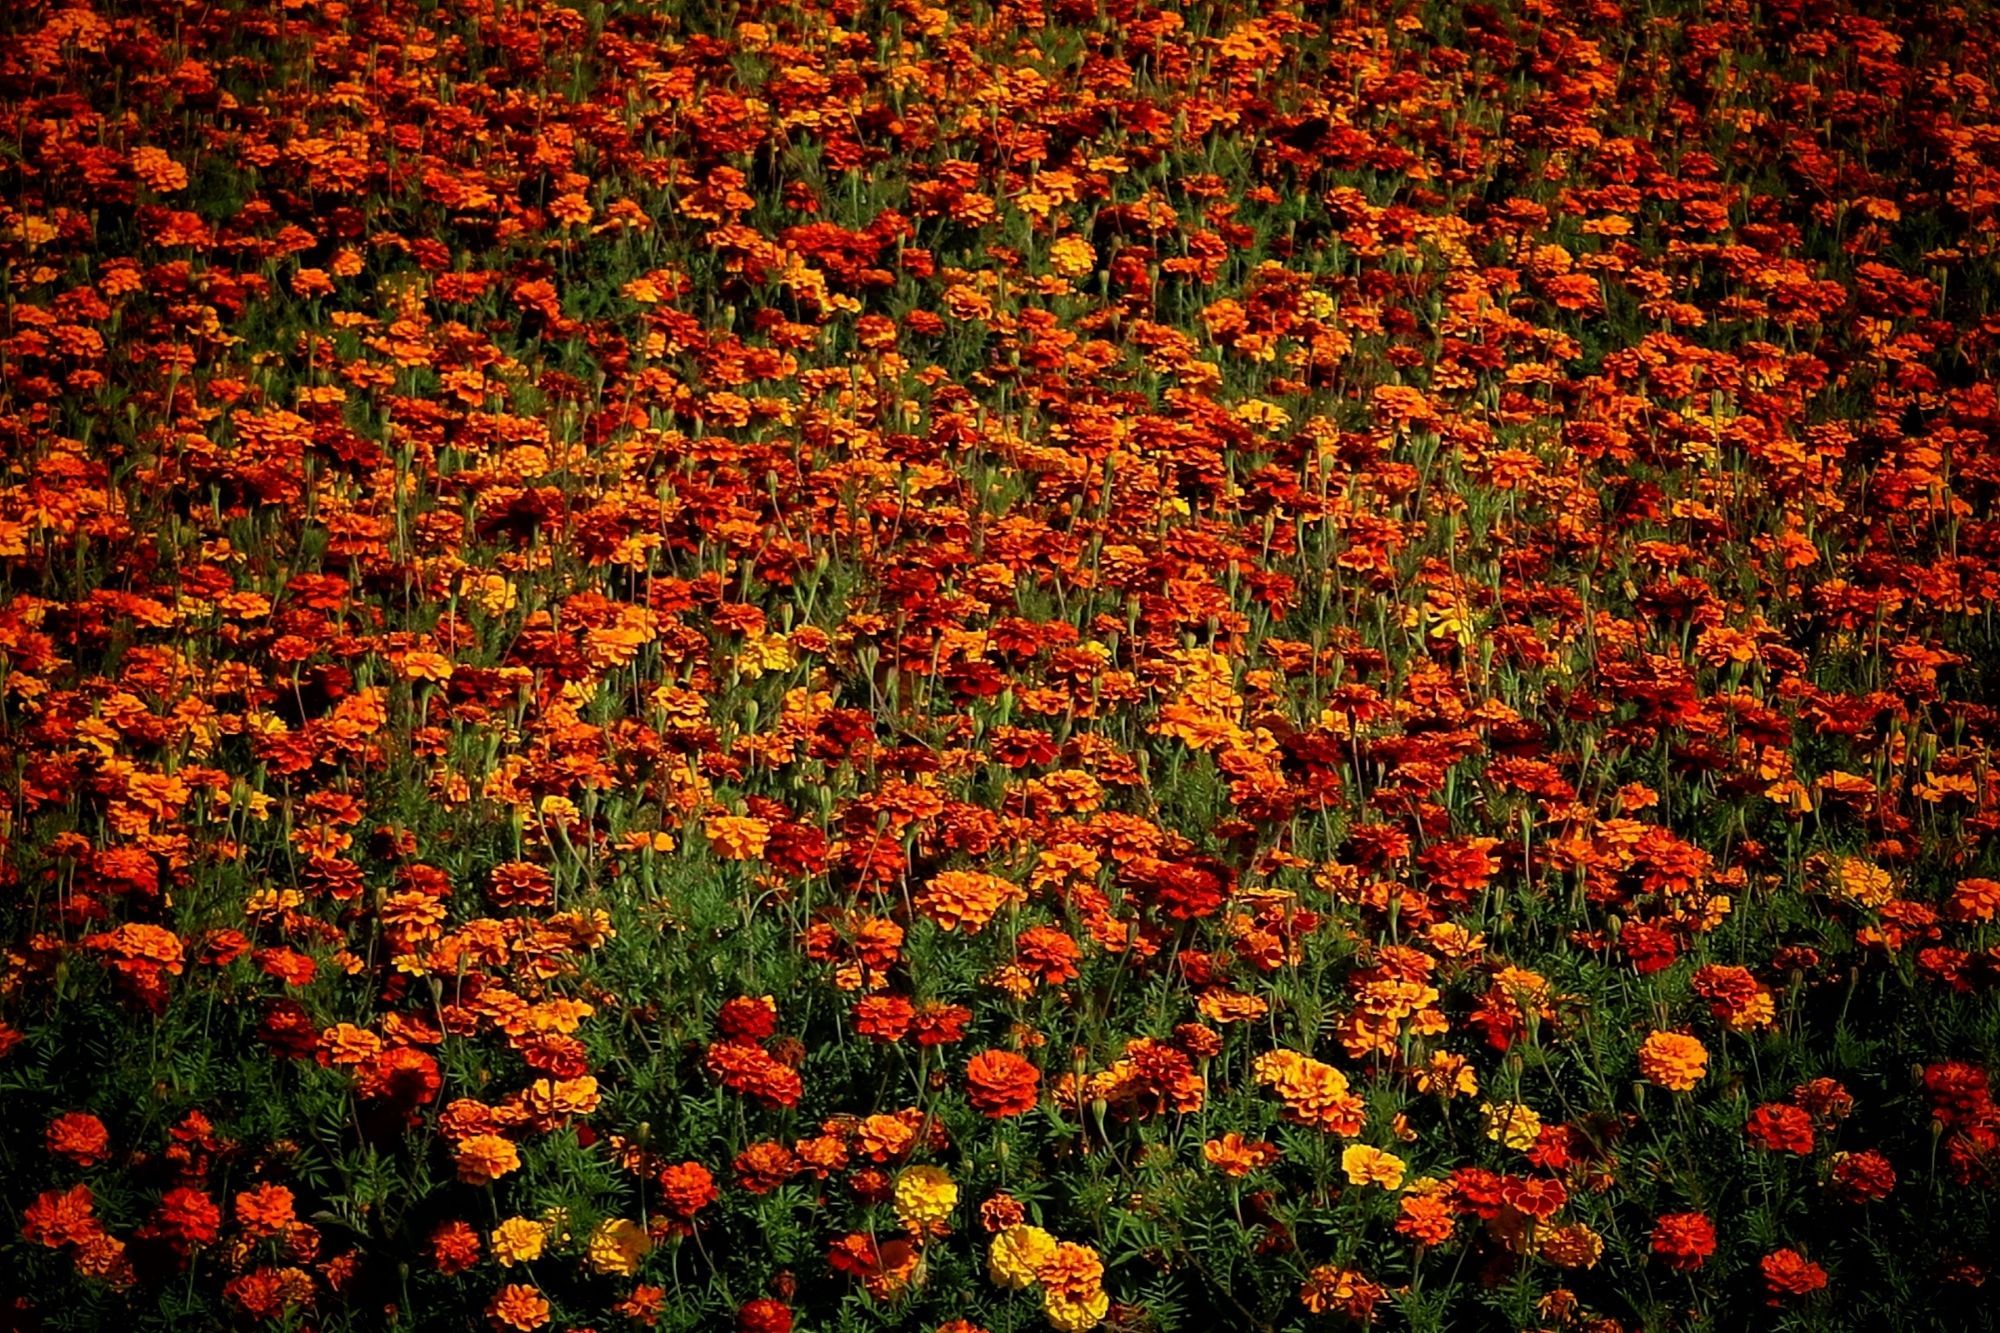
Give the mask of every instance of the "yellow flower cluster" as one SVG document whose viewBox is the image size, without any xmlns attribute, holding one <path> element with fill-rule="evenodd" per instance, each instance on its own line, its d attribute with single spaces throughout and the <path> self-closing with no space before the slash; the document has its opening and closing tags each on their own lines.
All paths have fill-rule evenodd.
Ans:
<svg viewBox="0 0 2000 1333">
<path fill-rule="evenodd" d="M 1039 1282 L 1042 1288 L 1045 1318 L 1058 1333 L 1082 1333 L 1102 1322 L 1109 1310 L 1109 1299 L 1102 1286 L 1103 1270 L 1101 1259 L 1093 1248 L 1073 1242 L 1059 1241 L 1043 1228 L 1024 1224 L 1006 1228 L 994 1240 L 989 1251 L 988 1276 L 998 1286 L 1019 1291 Z"/>
</svg>

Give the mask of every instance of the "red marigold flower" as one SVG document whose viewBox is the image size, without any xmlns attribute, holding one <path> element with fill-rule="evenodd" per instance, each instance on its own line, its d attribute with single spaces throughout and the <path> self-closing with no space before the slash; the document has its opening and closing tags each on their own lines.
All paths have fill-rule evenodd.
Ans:
<svg viewBox="0 0 2000 1333">
<path fill-rule="evenodd" d="M 80 1167 L 88 1168 L 106 1161 L 109 1155 L 109 1134 L 102 1122 L 94 1115 L 82 1112 L 70 1112 L 55 1118 L 48 1126 L 46 1138 L 50 1153 L 65 1158 Z"/>
<path fill-rule="evenodd" d="M 789 1333 L 794 1324 L 791 1309 L 781 1302 L 766 1296 L 749 1301 L 739 1309 L 737 1319 L 739 1333 Z"/>
<path fill-rule="evenodd" d="M 718 1031 L 727 1039 L 735 1041 L 758 1042 L 770 1037 L 776 1032 L 777 1006 L 772 996 L 757 997 L 737 996 L 725 1001 L 718 1011 L 716 1022 Z"/>
<path fill-rule="evenodd" d="M 167 1191 L 153 1216 L 141 1230 L 141 1234 L 165 1239 L 177 1252 L 184 1253 L 214 1241 L 219 1233 L 222 1212 L 202 1190 L 183 1186 Z"/>
<path fill-rule="evenodd" d="M 100 1226 L 94 1216 L 94 1198 L 89 1186 L 79 1184 L 66 1191 L 51 1190 L 42 1193 L 24 1210 L 22 1233 L 25 1240 L 51 1248 L 59 1248 L 67 1244 L 81 1243 L 100 1233 Z"/>
<path fill-rule="evenodd" d="M 1828 1275 L 1822 1267 L 1808 1260 L 1795 1249 L 1786 1247 L 1763 1256 L 1759 1262 L 1766 1284 L 1775 1296 L 1803 1296 L 1825 1288 L 1828 1283 Z"/>
<path fill-rule="evenodd" d="M 912 1031 L 918 1045 L 930 1047 L 956 1043 L 964 1039 L 964 1029 L 974 1015 L 966 1006 L 929 1001 L 917 1006 L 912 1017 Z"/>
<path fill-rule="evenodd" d="M 1000 1119 L 1022 1114 L 1034 1108 L 1038 1098 L 1039 1071 L 1025 1058 L 1015 1053 L 995 1049 L 978 1053 L 969 1061 L 966 1075 L 968 1096 L 975 1109 L 988 1118 Z"/>
<path fill-rule="evenodd" d="M 1713 1224 L 1707 1216 L 1697 1211 L 1662 1215 L 1657 1220 L 1651 1235 L 1651 1251 L 1677 1270 L 1691 1271 L 1701 1268 L 1716 1247 L 1716 1237 Z"/>
<path fill-rule="evenodd" d="M 1567 1199 L 1567 1191 L 1560 1182 L 1552 1178 L 1507 1177 L 1502 1183 L 1501 1196 L 1504 1202 L 1523 1214 L 1545 1220 L 1562 1208 Z"/>
<path fill-rule="evenodd" d="M 1815 1137 L 1811 1116 L 1800 1107 L 1776 1103 L 1767 1103 L 1756 1108 L 1751 1114 L 1746 1125 L 1746 1135 L 1768 1151 L 1784 1151 L 1802 1155 L 1811 1154 L 1815 1145 Z"/>
<path fill-rule="evenodd" d="M 433 1264 L 441 1274 L 448 1276 L 463 1272 L 477 1264 L 481 1256 L 482 1244 L 479 1233 L 464 1221 L 455 1219 L 439 1226 L 431 1235 L 429 1245 Z"/>
<path fill-rule="evenodd" d="M 1924 1088 L 1931 1098 L 1934 1117 L 1949 1130 L 1988 1121 L 2000 1115 L 1993 1102 L 1986 1071 L 1978 1065 L 1963 1061 L 1945 1061 L 1925 1068 L 1923 1075 Z"/>
<path fill-rule="evenodd" d="M 1896 1173 L 1886 1157 L 1872 1149 L 1859 1152 L 1835 1153 L 1830 1161 L 1829 1182 L 1834 1191 L 1850 1202 L 1875 1202 L 1887 1197 L 1896 1184 Z"/>
<path fill-rule="evenodd" d="M 365 1060 L 356 1070 L 356 1089 L 362 1097 L 393 1102 L 412 1108 L 427 1104 L 434 1100 L 441 1087 L 441 1074 L 435 1058 L 425 1051 L 406 1046 L 391 1048 Z"/>
</svg>

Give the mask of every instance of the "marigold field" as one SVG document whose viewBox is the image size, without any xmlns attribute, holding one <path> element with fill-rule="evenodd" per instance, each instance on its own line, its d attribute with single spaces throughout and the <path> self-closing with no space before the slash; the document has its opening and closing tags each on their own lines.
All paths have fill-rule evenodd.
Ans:
<svg viewBox="0 0 2000 1333">
<path fill-rule="evenodd" d="M 780 1333 L 1949 1330 L 1999 1327 L 2000 1255 L 2000 11 L 1933 0 L 730 0 L 10 0 L 0 29 L 0 1329 Z"/>
</svg>

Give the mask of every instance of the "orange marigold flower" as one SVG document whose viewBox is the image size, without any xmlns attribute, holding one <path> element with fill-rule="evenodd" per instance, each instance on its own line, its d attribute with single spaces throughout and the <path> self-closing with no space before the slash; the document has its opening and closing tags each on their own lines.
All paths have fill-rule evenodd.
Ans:
<svg viewBox="0 0 2000 1333">
<path fill-rule="evenodd" d="M 1021 886 L 998 876 L 976 871 L 946 871 L 937 875 L 915 900 L 917 908 L 946 931 L 965 930 L 968 934 L 978 932 L 1002 907 L 1026 902 L 1026 892 Z"/>
<path fill-rule="evenodd" d="M 1455 1233 L 1456 1218 L 1449 1200 L 1449 1185 L 1433 1178 L 1416 1181 L 1399 1201 L 1399 1215 L 1394 1230 L 1419 1245 L 1433 1247 L 1447 1243 Z"/>
<path fill-rule="evenodd" d="M 188 188 L 189 178 L 186 169 L 161 149 L 149 146 L 135 149 L 130 157 L 134 175 L 156 193 L 172 193 Z"/>
<path fill-rule="evenodd" d="M 994 1049 L 978 1053 L 969 1061 L 966 1075 L 968 1095 L 973 1107 L 988 1118 L 1000 1119 L 1022 1114 L 1032 1109 L 1037 1102 L 1040 1073 L 1029 1061 L 1016 1053 Z"/>
<path fill-rule="evenodd" d="M 487 1133 L 473 1136 L 459 1143 L 455 1151 L 455 1162 L 458 1179 L 463 1183 L 476 1186 L 487 1185 L 519 1168 L 521 1163 L 517 1148 L 512 1142 L 496 1134 Z"/>
<path fill-rule="evenodd" d="M 478 1233 L 463 1220 L 453 1220 L 438 1227 L 431 1235 L 429 1245 L 433 1264 L 440 1273 L 448 1276 L 463 1272 L 478 1263 L 481 1252 L 481 1242 Z"/>
<path fill-rule="evenodd" d="M 255 1239 L 282 1233 L 295 1222 L 294 1196 L 288 1188 L 270 1182 L 238 1193 L 234 1200 L 234 1211 L 238 1224 L 246 1236 Z"/>
<path fill-rule="evenodd" d="M 1276 1161 L 1279 1155 L 1275 1146 L 1265 1140 L 1246 1141 L 1241 1134 L 1231 1131 L 1216 1140 L 1210 1140 L 1203 1145 L 1204 1159 L 1231 1178 L 1239 1178 Z"/>
<path fill-rule="evenodd" d="M 214 1241 L 220 1232 L 221 1211 L 203 1190 L 184 1186 L 167 1191 L 153 1215 L 141 1229 L 140 1234 L 162 1238 L 178 1252 L 183 1253 Z"/>
<path fill-rule="evenodd" d="M 710 816 L 704 823 L 704 835 L 717 855 L 723 859 L 735 861 L 755 859 L 763 854 L 770 838 L 771 826 L 764 820 L 752 817 L 731 815 Z"/>
<path fill-rule="evenodd" d="M 690 1219 L 719 1197 L 711 1173 L 700 1163 L 689 1161 L 663 1167 L 658 1175 L 662 1203 L 672 1212 L 684 1219 Z"/>
<path fill-rule="evenodd" d="M 535 1288 L 526 1284 L 511 1283 L 500 1288 L 485 1311 L 496 1326 L 524 1333 L 543 1327 L 548 1321 L 551 1307 Z"/>
<path fill-rule="evenodd" d="M 1366 1321 L 1372 1314 L 1372 1310 L 1385 1294 L 1384 1289 L 1358 1272 L 1332 1265 L 1322 1265 L 1311 1270 L 1300 1292 L 1300 1300 L 1310 1312 L 1317 1314 L 1335 1310 L 1357 1321 Z"/>
<path fill-rule="evenodd" d="M 1361 1100 L 1350 1093 L 1346 1077 L 1332 1066 L 1293 1051 L 1277 1050 L 1258 1056 L 1253 1068 L 1258 1082 L 1276 1094 L 1282 1102 L 1286 1118 L 1303 1125 L 1346 1136 L 1360 1133 L 1366 1113 Z"/>
<path fill-rule="evenodd" d="M 1640 1069 L 1645 1078 L 1656 1085 L 1678 1092 L 1690 1091 L 1705 1075 L 1708 1056 L 1706 1050 L 1698 1040 L 1684 1034 L 1656 1030 L 1646 1038 L 1639 1051 Z"/>
</svg>

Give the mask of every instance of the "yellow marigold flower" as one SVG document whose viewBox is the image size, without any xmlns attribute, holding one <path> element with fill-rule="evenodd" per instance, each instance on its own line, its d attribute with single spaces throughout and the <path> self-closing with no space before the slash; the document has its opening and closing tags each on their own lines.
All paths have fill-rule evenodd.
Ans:
<svg viewBox="0 0 2000 1333">
<path fill-rule="evenodd" d="M 1096 267 L 1097 257 L 1093 247 L 1086 241 L 1074 235 L 1067 235 L 1054 242 L 1050 249 L 1050 266 L 1060 276 L 1073 280 L 1086 275 Z"/>
<path fill-rule="evenodd" d="M 629 1276 L 636 1272 L 640 1262 L 651 1249 L 653 1242 L 646 1230 L 638 1224 L 626 1219 L 613 1218 L 604 1220 L 594 1231 L 589 1242 L 587 1256 L 590 1266 L 601 1274 Z"/>
<path fill-rule="evenodd" d="M 1697 1039 L 1683 1034 L 1655 1030 L 1646 1038 L 1639 1051 L 1639 1066 L 1645 1078 L 1656 1085 L 1678 1092 L 1685 1092 L 1693 1088 L 1706 1073 L 1707 1051 Z"/>
<path fill-rule="evenodd" d="M 1481 1109 L 1486 1119 L 1486 1134 L 1489 1139 L 1519 1151 L 1525 1151 L 1535 1145 L 1541 1129 L 1541 1122 L 1537 1113 L 1525 1104 L 1514 1102 L 1482 1103 Z"/>
<path fill-rule="evenodd" d="M 951 1213 L 958 1199 L 958 1189 L 946 1172 L 934 1166 L 913 1166 L 902 1171 L 895 1182 L 894 1201 L 899 1220 L 911 1232 L 921 1234 L 941 1227 Z"/>
<path fill-rule="evenodd" d="M 1057 1243 L 1052 1235 L 1040 1227 L 1025 1224 L 1007 1228 L 994 1238 L 989 1251 L 988 1275 L 995 1285 L 1018 1290 L 1033 1284 L 1041 1267 L 1055 1252 Z"/>
<path fill-rule="evenodd" d="M 541 1256 L 548 1235 L 542 1224 L 518 1215 L 500 1223 L 490 1235 L 491 1248 L 495 1258 L 504 1266 L 533 1261 Z"/>
<path fill-rule="evenodd" d="M 1443 1050 L 1431 1053 L 1427 1066 L 1416 1071 L 1415 1080 L 1419 1091 L 1428 1094 L 1435 1094 L 1447 1099 L 1457 1095 L 1476 1095 L 1478 1091 L 1477 1076 L 1469 1061 L 1463 1056 Z"/>
<path fill-rule="evenodd" d="M 1392 1193 L 1401 1188 L 1407 1167 L 1404 1160 L 1392 1154 L 1365 1144 L 1355 1144 L 1347 1147 L 1342 1154 L 1342 1166 L 1350 1183 L 1357 1186 L 1378 1185 Z"/>
<path fill-rule="evenodd" d="M 1859 858 L 1841 857 L 1832 864 L 1827 882 L 1830 890 L 1865 908 L 1879 907 L 1895 896 L 1893 878 L 1887 870 Z"/>
<path fill-rule="evenodd" d="M 1099 1324 L 1107 1315 L 1109 1307 L 1108 1295 L 1100 1289 L 1081 1299 L 1064 1298 L 1051 1291 L 1045 1294 L 1045 1315 L 1050 1325 L 1060 1333 L 1083 1333 Z"/>
</svg>

